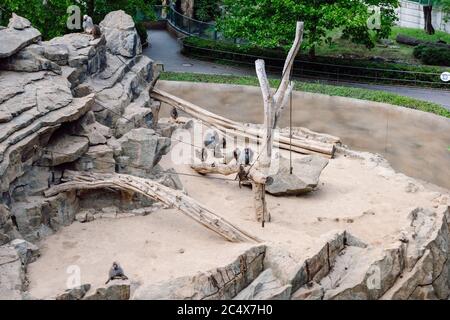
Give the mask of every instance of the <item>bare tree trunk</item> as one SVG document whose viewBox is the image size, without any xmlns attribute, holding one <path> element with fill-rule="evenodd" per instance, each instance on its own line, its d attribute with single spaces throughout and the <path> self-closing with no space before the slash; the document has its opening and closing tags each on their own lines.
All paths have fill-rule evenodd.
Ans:
<svg viewBox="0 0 450 320">
<path fill-rule="evenodd" d="M 424 20 L 424 29 L 427 33 L 427 34 L 431 35 L 435 33 L 435 30 L 432 24 L 432 10 L 433 6 L 431 5 L 425 5 L 423 6 Z"/>
<path fill-rule="evenodd" d="M 274 94 L 272 93 L 266 73 L 264 60 L 256 60 L 255 65 L 256 71 L 260 85 L 263 98 L 264 108 L 265 145 L 261 153 L 261 158 L 260 162 L 256 164 L 260 171 L 268 176 L 271 163 L 274 135 L 274 130 L 280 117 L 281 112 L 287 104 L 289 96 L 293 89 L 293 85 L 290 81 L 295 58 L 300 48 L 303 37 L 303 30 L 304 26 L 303 22 L 297 22 L 294 42 L 289 52 L 284 65 L 282 78 L 279 86 Z M 252 184 L 254 192 L 254 199 L 256 214 L 257 221 L 270 221 L 270 213 L 268 212 L 265 197 L 265 184 L 254 182 Z"/>
<path fill-rule="evenodd" d="M 95 11 L 95 0 L 87 0 L 87 15 L 88 15 L 93 18 Z"/>
<path fill-rule="evenodd" d="M 104 188 L 111 188 L 120 190 L 131 194 L 137 193 L 163 203 L 179 210 L 187 216 L 231 242 L 260 241 L 257 238 L 239 228 L 180 191 L 169 188 L 155 181 L 130 175 L 120 174 L 105 174 L 70 171 L 66 170 L 64 175 L 65 179 L 70 179 L 67 182 L 53 186 L 44 192 L 45 197 L 49 197 L 64 192 L 72 190 L 84 190 Z"/>
<path fill-rule="evenodd" d="M 256 220 L 259 222 L 270 222 L 271 218 L 269 211 L 268 211 L 266 206 L 267 206 L 265 199 L 265 184 L 258 183 L 254 182 L 252 182 L 252 188 L 254 195 L 254 201 Z"/>
</svg>

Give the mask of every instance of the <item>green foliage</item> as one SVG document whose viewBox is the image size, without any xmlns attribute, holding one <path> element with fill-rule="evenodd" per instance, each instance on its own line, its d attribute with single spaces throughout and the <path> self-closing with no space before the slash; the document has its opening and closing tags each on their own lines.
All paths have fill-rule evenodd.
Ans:
<svg viewBox="0 0 450 320">
<path fill-rule="evenodd" d="M 151 6 L 155 0 L 84 0 L 77 1 L 69 0 L 47 0 L 45 5 L 43 0 L 1 0 L 0 5 L 4 10 L 1 17 L 0 25 L 7 25 L 12 12 L 13 12 L 30 20 L 33 26 L 40 30 L 44 39 L 49 39 L 72 31 L 67 29 L 66 24 L 68 16 L 67 8 L 72 5 L 77 5 L 81 7 L 82 14 L 87 13 L 88 3 L 93 1 L 95 9 L 93 19 L 95 23 L 99 23 L 108 12 L 121 9 L 125 11 L 132 16 L 138 21 L 137 17 L 144 16 L 148 19 L 154 19 L 155 15 Z"/>
<path fill-rule="evenodd" d="M 406 36 L 410 37 L 429 42 L 436 42 L 442 40 L 450 44 L 450 34 L 443 31 L 436 30 L 435 34 L 431 35 L 428 34 L 422 29 L 399 27 L 397 26 L 392 28 L 391 34 L 389 38 L 395 40 L 398 34 L 406 35 Z"/>
<path fill-rule="evenodd" d="M 437 104 L 407 97 L 391 93 L 366 89 L 327 85 L 317 83 L 303 82 L 295 81 L 295 90 L 307 92 L 326 94 L 326 95 L 347 97 L 378 102 L 391 104 L 419 110 L 436 114 L 445 117 L 450 118 L 450 111 Z M 209 74 L 187 73 L 165 72 L 160 75 L 160 80 L 183 81 L 234 84 L 241 85 L 260 86 L 257 77 L 239 76 L 211 75 Z M 277 87 L 279 83 L 279 79 L 269 79 L 271 87 Z"/>
<path fill-rule="evenodd" d="M 2 0 L 1 5 L 5 10 L 2 15 L 2 21 L 0 21 L 0 25 L 7 25 L 12 12 L 13 12 L 30 20 L 33 26 L 40 30 L 44 38 L 47 39 L 60 35 L 67 32 L 66 23 L 68 16 L 67 10 L 68 6 L 72 5 L 74 1 L 68 0 L 48 0 L 46 5 L 44 5 L 42 0 Z"/>
<path fill-rule="evenodd" d="M 338 0 L 224 0 L 225 13 L 218 23 L 218 27 L 228 37 L 245 39 L 256 45 L 271 48 L 290 46 L 295 34 L 295 23 L 299 20 L 305 22 L 305 46 L 313 51 L 315 47 L 327 39 L 327 31 L 342 27 L 343 36 L 355 42 L 364 44 L 368 47 L 373 47 L 376 39 L 386 37 L 390 34 L 390 30 L 396 19 L 394 10 L 398 5 L 398 0 L 364 0 L 360 1 Z M 368 11 L 369 5 L 377 5 L 381 7 L 381 28 L 377 30 L 369 30 L 367 22 L 373 13 Z"/>
<path fill-rule="evenodd" d="M 215 18 L 219 16 L 220 12 L 220 8 L 219 6 L 221 2 L 221 0 L 195 0 L 194 4 L 194 8 L 195 18 L 201 21 L 209 22 L 210 21 L 215 20 Z"/>
<path fill-rule="evenodd" d="M 414 56 L 419 59 L 425 64 L 432 65 L 446 66 L 450 66 L 450 47 L 445 45 L 431 44 L 422 44 L 414 47 Z"/>
<path fill-rule="evenodd" d="M 147 46 L 148 44 L 147 40 L 148 38 L 147 29 L 143 23 L 142 22 L 138 22 L 134 25 L 136 25 L 136 30 L 140 38 L 141 43 L 143 46 Z"/>
<path fill-rule="evenodd" d="M 297 59 L 294 66 L 294 73 L 300 73 L 304 76 L 317 77 L 317 76 L 324 77 L 329 73 L 333 75 L 339 75 L 339 80 L 344 81 L 362 81 L 367 82 L 374 81 L 378 82 L 439 87 L 449 87 L 441 81 L 439 75 L 447 69 L 435 66 L 416 65 L 386 62 L 377 62 L 366 59 L 347 59 L 338 57 L 318 56 L 311 60 L 309 56 L 301 55 Z M 183 39 L 183 54 L 194 57 L 221 62 L 238 64 L 241 65 L 254 65 L 254 60 L 260 57 L 264 58 L 266 66 L 280 68 L 283 66 L 287 51 L 281 48 L 275 49 L 265 49 L 257 46 L 237 44 L 208 40 L 195 37 L 188 37 Z"/>
<path fill-rule="evenodd" d="M 99 23 L 104 17 L 108 13 L 112 11 L 119 10 L 123 10 L 134 18 L 134 19 L 139 21 L 142 17 L 150 18 L 154 18 L 155 16 L 153 9 L 151 5 L 156 2 L 153 0 L 95 0 L 95 11 L 93 19 L 95 23 Z M 87 8 L 87 4 L 90 0 L 82 0 L 81 2 L 84 6 L 84 8 Z"/>
</svg>

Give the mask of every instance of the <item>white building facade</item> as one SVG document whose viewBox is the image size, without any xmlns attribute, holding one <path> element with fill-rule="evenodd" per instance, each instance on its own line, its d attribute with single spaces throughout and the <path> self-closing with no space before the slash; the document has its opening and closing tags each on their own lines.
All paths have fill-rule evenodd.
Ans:
<svg viewBox="0 0 450 320">
<path fill-rule="evenodd" d="M 414 1 L 400 0 L 400 6 L 397 10 L 397 14 L 399 18 L 397 24 L 402 27 L 417 28 L 424 28 L 424 21 L 422 5 L 418 1 Z M 444 14 L 437 8 L 433 8 L 432 17 L 432 21 L 433 27 L 437 30 L 446 31 L 444 32 L 450 33 L 450 22 L 445 23 L 444 18 Z"/>
</svg>

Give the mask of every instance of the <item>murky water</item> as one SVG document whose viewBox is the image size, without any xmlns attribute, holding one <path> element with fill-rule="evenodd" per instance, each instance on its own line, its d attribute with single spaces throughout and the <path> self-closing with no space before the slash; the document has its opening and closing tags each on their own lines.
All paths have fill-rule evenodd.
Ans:
<svg viewBox="0 0 450 320">
<path fill-rule="evenodd" d="M 367 101 L 299 92 L 295 92 L 293 96 L 293 125 L 306 127 L 312 130 L 339 136 L 344 144 L 348 145 L 354 149 L 379 153 L 389 160 L 394 169 L 407 175 L 428 181 L 440 186 L 450 189 L 450 119 L 419 111 Z M 214 112 L 237 121 L 260 123 L 263 117 L 263 108 L 261 94 L 258 87 L 179 82 L 159 81 L 158 88 L 169 92 Z M 289 126 L 289 105 L 283 112 L 280 126 Z"/>
</svg>

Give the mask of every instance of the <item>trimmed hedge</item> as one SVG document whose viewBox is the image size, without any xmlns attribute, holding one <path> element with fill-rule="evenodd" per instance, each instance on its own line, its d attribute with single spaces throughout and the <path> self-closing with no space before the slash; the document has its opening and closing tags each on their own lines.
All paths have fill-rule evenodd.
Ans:
<svg viewBox="0 0 450 320">
<path fill-rule="evenodd" d="M 415 47 L 413 53 L 416 58 L 421 60 L 423 63 L 433 65 L 441 65 L 450 66 L 450 47 L 446 45 L 431 44 L 421 44 Z"/>
<path fill-rule="evenodd" d="M 440 80 L 440 74 L 446 69 L 433 66 L 422 66 L 384 62 L 376 62 L 365 59 L 346 59 L 318 56 L 312 60 L 308 56 L 300 55 L 294 65 L 294 76 L 317 78 L 335 81 L 350 81 L 413 85 L 448 88 L 450 86 Z M 287 53 L 282 50 L 270 50 L 248 45 L 202 39 L 195 37 L 185 37 L 183 41 L 182 54 L 208 60 L 224 61 L 225 63 L 240 64 L 253 66 L 256 58 L 264 58 L 267 69 L 281 70 Z"/>
</svg>

